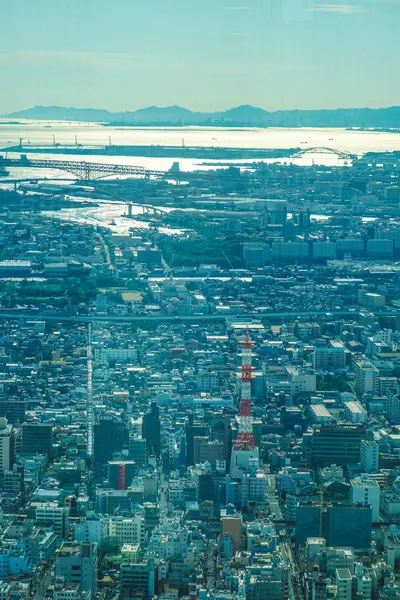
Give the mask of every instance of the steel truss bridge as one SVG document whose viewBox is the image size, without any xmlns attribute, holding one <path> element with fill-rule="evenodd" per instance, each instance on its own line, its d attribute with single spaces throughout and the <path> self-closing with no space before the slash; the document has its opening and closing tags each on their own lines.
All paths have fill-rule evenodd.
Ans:
<svg viewBox="0 0 400 600">
<path fill-rule="evenodd" d="M 144 178 L 157 177 L 167 177 L 171 179 L 180 179 L 179 171 L 168 171 L 150 170 L 140 166 L 97 163 L 75 161 L 40 159 L 29 159 L 24 156 L 19 159 L 14 159 L 5 158 L 0 156 L 0 166 L 7 167 L 56 169 L 70 173 L 74 175 L 80 180 L 88 181 L 101 179 L 106 177 L 122 175 L 125 176 L 136 176 Z"/>
<path fill-rule="evenodd" d="M 324 147 L 313 147 L 309 148 L 303 149 L 302 150 L 292 155 L 293 158 L 305 156 L 309 154 L 325 154 L 329 155 L 336 156 L 341 159 L 351 159 L 356 157 L 356 155 L 338 150 L 330 148 Z"/>
</svg>

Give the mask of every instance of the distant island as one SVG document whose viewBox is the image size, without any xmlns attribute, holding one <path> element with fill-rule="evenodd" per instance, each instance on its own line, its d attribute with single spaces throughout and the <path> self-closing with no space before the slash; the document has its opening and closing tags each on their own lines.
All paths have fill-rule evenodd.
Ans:
<svg viewBox="0 0 400 600">
<path fill-rule="evenodd" d="M 121 126 L 194 126 L 237 127 L 330 127 L 366 129 L 380 128 L 386 131 L 398 130 L 400 126 L 400 106 L 376 109 L 364 108 L 348 108 L 316 110 L 284 110 L 272 112 L 248 105 L 244 105 L 220 112 L 195 112 L 179 106 L 158 107 L 154 106 L 133 111 L 121 112 L 113 112 L 103 109 L 81 109 L 52 106 L 38 106 L 4 115 L 3 118 L 12 119 L 24 119 L 66 121 L 100 122 L 106 125 Z"/>
</svg>

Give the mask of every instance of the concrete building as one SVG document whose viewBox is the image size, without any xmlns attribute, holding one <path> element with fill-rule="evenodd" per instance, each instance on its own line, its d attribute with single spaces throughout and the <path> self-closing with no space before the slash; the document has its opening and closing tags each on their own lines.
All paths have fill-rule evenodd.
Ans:
<svg viewBox="0 0 400 600">
<path fill-rule="evenodd" d="M 120 545 L 125 543 L 132 544 L 137 544 L 141 542 L 145 533 L 144 529 L 143 518 L 140 512 L 131 517 L 124 518 L 123 516 L 116 516 L 110 517 L 109 524 L 109 536 L 117 538 Z"/>
<path fill-rule="evenodd" d="M 378 389 L 378 384 L 379 370 L 371 363 L 367 361 L 360 360 L 355 363 L 356 389 L 356 393 L 361 396 L 365 394 L 375 394 Z"/>
<path fill-rule="evenodd" d="M 336 250 L 338 258 L 342 258 L 346 255 L 350 255 L 352 257 L 356 257 L 363 256 L 365 251 L 364 240 L 360 238 L 344 238 L 336 240 Z"/>
<path fill-rule="evenodd" d="M 400 396 L 390 391 L 388 392 L 387 409 L 387 413 L 389 422 L 393 425 L 400 425 Z"/>
<path fill-rule="evenodd" d="M 14 464 L 15 458 L 15 434 L 13 426 L 9 425 L 6 418 L 0 418 L 0 471 L 2 475 L 7 471 L 12 470 Z"/>
<path fill-rule="evenodd" d="M 351 480 L 350 497 L 351 502 L 354 503 L 369 504 L 372 508 L 372 521 L 376 523 L 379 519 L 380 497 L 380 487 L 378 483 L 367 475 L 362 475 Z"/>
<path fill-rule="evenodd" d="M 309 247 L 307 243 L 301 242 L 295 242 L 274 241 L 272 244 L 272 261 L 289 262 L 303 262 L 308 260 L 309 252 Z"/>
<path fill-rule="evenodd" d="M 312 404 L 310 407 L 310 414 L 312 422 L 318 424 L 324 424 L 329 423 L 334 420 L 332 415 L 329 411 L 324 404 L 319 403 L 317 404 Z"/>
<path fill-rule="evenodd" d="M 35 515 L 35 519 L 38 524 L 51 524 L 53 527 L 55 532 L 62 537 L 66 537 L 68 533 L 69 523 L 69 512 L 67 507 L 62 507 L 52 502 L 48 502 L 50 503 L 42 504 L 36 507 Z"/>
<path fill-rule="evenodd" d="M 344 346 L 340 345 L 341 346 L 331 346 L 315 347 L 313 355 L 313 366 L 315 370 L 333 371 L 340 370 L 345 368 L 345 351 Z"/>
<path fill-rule="evenodd" d="M 327 539 L 330 546 L 344 547 L 345 546 L 352 547 L 358 550 L 365 550 L 370 548 L 372 536 L 372 507 L 365 504 L 336 504 L 328 507 L 327 514 Z"/>
<path fill-rule="evenodd" d="M 353 423 L 366 423 L 368 418 L 368 414 L 366 410 L 359 401 L 351 401 L 349 402 L 345 402 L 345 416 L 347 420 Z"/>
<path fill-rule="evenodd" d="M 307 466 L 328 466 L 333 464 L 346 466 L 350 463 L 357 463 L 360 461 L 361 445 L 361 441 L 368 438 L 366 427 L 364 424 L 356 424 L 338 423 L 334 424 L 322 425 L 312 431 L 310 430 L 305 433 L 303 437 L 303 458 Z"/>
<path fill-rule="evenodd" d="M 120 572 L 120 598 L 131 598 L 144 597 L 145 599 L 154 597 L 155 587 L 155 578 L 154 567 L 151 561 L 147 561 L 142 563 L 125 563 L 121 565 Z"/>
<path fill-rule="evenodd" d="M 355 587 L 356 595 L 357 600 L 371 600 L 372 592 L 372 580 L 370 575 L 365 567 L 361 564 L 357 564 L 355 568 L 355 572 L 354 583 L 353 587 Z"/>
<path fill-rule="evenodd" d="M 266 554 L 253 565 L 246 567 L 245 584 L 246 600 L 264 600 L 268 598 L 275 600 L 286 600 L 289 596 L 289 569 L 288 565 L 282 556 L 276 552 L 271 554 Z"/>
<path fill-rule="evenodd" d="M 312 246 L 312 251 L 313 257 L 315 261 L 322 260 L 331 260 L 336 258 L 336 243 L 334 242 L 324 241 L 326 242 L 314 242 Z"/>
<path fill-rule="evenodd" d="M 336 589 L 337 587 L 336 598 L 338 600 L 352 600 L 352 587 L 353 579 L 349 569 L 337 569 L 335 575 Z"/>
<path fill-rule="evenodd" d="M 53 453 L 53 429 L 51 424 L 45 423 L 24 423 L 22 426 L 22 451 L 25 453 L 29 453 L 34 454 L 39 453 L 47 455 L 49 458 Z"/>
<path fill-rule="evenodd" d="M 372 310 L 376 310 L 382 308 L 384 308 L 386 303 L 386 299 L 384 295 L 376 293 L 369 292 L 361 288 L 358 293 L 358 301 L 360 305 L 371 309 Z"/>
<path fill-rule="evenodd" d="M 374 473 L 378 472 L 379 466 L 379 445 L 375 441 L 371 440 L 362 440 L 361 445 L 361 463 L 363 472 L 368 473 Z"/>
<path fill-rule="evenodd" d="M 108 534 L 108 520 L 100 516 L 94 515 L 91 517 L 87 517 L 74 525 L 74 537 L 77 542 L 81 542 L 86 541 L 93 542 L 99 545 Z"/>
<path fill-rule="evenodd" d="M 237 515 L 233 516 L 226 515 L 221 517 L 221 537 L 228 536 L 232 539 L 233 547 L 235 553 L 240 550 L 241 543 L 242 529 L 242 519 L 241 515 Z"/>
<path fill-rule="evenodd" d="M 89 542 L 83 542 L 79 544 L 75 542 L 63 542 L 56 556 L 55 563 L 55 575 L 58 577 L 63 577 L 66 583 L 73 584 L 78 584 L 80 589 L 86 591 L 90 594 L 90 598 L 94 598 L 97 592 L 98 561 L 97 560 L 97 547 L 95 543 Z"/>
</svg>

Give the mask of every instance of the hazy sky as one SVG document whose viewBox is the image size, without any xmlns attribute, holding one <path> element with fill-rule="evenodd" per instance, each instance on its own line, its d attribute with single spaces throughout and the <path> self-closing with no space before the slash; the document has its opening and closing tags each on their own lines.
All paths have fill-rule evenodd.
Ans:
<svg viewBox="0 0 400 600">
<path fill-rule="evenodd" d="M 41 105 L 107 108 L 111 110 L 132 110 L 153 104 L 162 105 L 178 104 L 196 110 L 218 110 L 242 104 L 252 104 L 268 109 L 382 106 L 400 104 L 399 60 L 400 56 L 400 0 L 0 0 L 0 113 Z"/>
</svg>

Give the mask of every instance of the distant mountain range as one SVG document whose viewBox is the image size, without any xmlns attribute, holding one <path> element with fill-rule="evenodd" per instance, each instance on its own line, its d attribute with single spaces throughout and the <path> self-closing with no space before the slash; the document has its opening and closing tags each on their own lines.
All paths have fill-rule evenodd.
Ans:
<svg viewBox="0 0 400 600">
<path fill-rule="evenodd" d="M 326 110 L 289 110 L 270 112 L 248 105 L 244 105 L 221 112 L 194 112 L 179 106 L 158 107 L 154 106 L 134 111 L 122 112 L 112 112 L 102 109 L 79 109 L 54 106 L 45 107 L 39 106 L 5 115 L 4 118 L 12 118 L 97 122 L 118 125 L 143 126 L 148 125 L 185 126 L 191 125 L 214 126 L 284 127 L 345 127 L 395 129 L 400 129 L 400 106 L 379 109 L 357 108 Z"/>
</svg>

